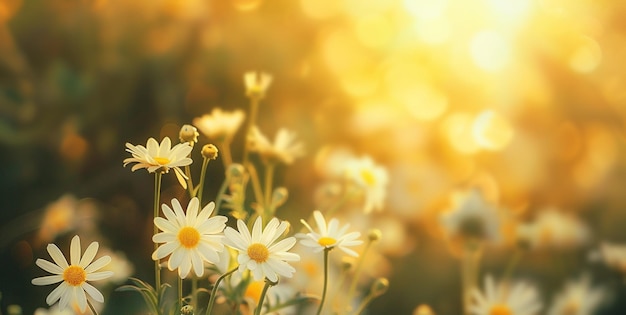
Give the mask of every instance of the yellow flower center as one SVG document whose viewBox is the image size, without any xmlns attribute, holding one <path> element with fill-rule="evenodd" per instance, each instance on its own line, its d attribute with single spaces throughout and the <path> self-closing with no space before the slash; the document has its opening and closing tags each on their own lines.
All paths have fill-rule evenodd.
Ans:
<svg viewBox="0 0 626 315">
<path fill-rule="evenodd" d="M 68 284 L 72 286 L 78 286 L 85 282 L 86 278 L 86 273 L 84 269 L 82 267 L 74 265 L 71 265 L 63 271 L 63 280 Z"/>
<path fill-rule="evenodd" d="M 200 240 L 200 234 L 196 228 L 190 227 L 184 227 L 179 231 L 177 236 L 179 241 L 182 246 L 188 249 L 195 248 L 199 242 Z"/>
<path fill-rule="evenodd" d="M 154 157 L 154 160 L 160 165 L 165 165 L 170 163 L 171 162 L 168 158 L 160 157 Z"/>
<path fill-rule="evenodd" d="M 376 182 L 376 178 L 372 171 L 369 169 L 363 169 L 360 171 L 360 175 L 361 177 L 368 186 L 373 186 Z"/>
<path fill-rule="evenodd" d="M 322 246 L 326 247 L 334 245 L 337 242 L 336 239 L 335 239 L 331 237 L 321 237 L 320 239 L 319 237 L 318 243 Z"/>
<path fill-rule="evenodd" d="M 501 304 L 497 304 L 492 306 L 489 312 L 489 315 L 513 315 L 513 313 L 507 305 Z"/>
<path fill-rule="evenodd" d="M 266 261 L 269 256 L 269 251 L 265 245 L 258 243 L 254 243 L 249 246 L 247 250 L 247 253 L 250 258 L 258 263 L 262 263 Z"/>
</svg>

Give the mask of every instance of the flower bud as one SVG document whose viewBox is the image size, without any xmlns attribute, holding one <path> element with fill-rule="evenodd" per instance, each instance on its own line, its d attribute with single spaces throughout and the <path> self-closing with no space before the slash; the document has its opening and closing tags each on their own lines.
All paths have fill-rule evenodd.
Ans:
<svg viewBox="0 0 626 315">
<path fill-rule="evenodd" d="M 198 140 L 199 132 L 198 134 L 197 128 L 191 125 L 187 124 L 186 124 L 181 127 L 181 128 L 179 132 L 179 138 L 181 142 L 186 142 L 193 146 Z"/>
<path fill-rule="evenodd" d="M 229 166 L 226 173 L 227 178 L 231 181 L 240 178 L 244 175 L 245 171 L 243 165 L 235 163 L 234 163 L 230 165 Z"/>
<path fill-rule="evenodd" d="M 371 287 L 371 293 L 370 293 L 372 297 L 377 297 L 382 295 L 388 290 L 389 286 L 389 282 L 387 278 L 382 277 L 375 280 Z"/>
<path fill-rule="evenodd" d="M 435 315 L 435 314 L 431 308 L 427 305 L 425 304 L 421 304 L 423 305 L 420 305 L 414 310 L 413 315 Z"/>
<path fill-rule="evenodd" d="M 193 315 L 194 313 L 193 306 L 189 305 L 185 305 L 183 306 L 182 306 L 180 311 L 181 313 L 181 315 Z"/>
<path fill-rule="evenodd" d="M 203 146 L 201 153 L 203 157 L 210 160 L 214 160 L 217 158 L 218 154 L 218 150 L 216 146 L 212 144 L 207 144 Z"/>
<path fill-rule="evenodd" d="M 286 201 L 288 197 L 288 190 L 284 187 L 279 187 L 275 189 L 274 190 L 272 196 L 272 203 L 274 207 L 278 207 L 284 204 Z"/>
<path fill-rule="evenodd" d="M 354 261 L 353 258 L 349 257 L 344 257 L 341 262 L 341 270 L 343 271 L 347 271 L 351 270 L 354 265 Z"/>
<path fill-rule="evenodd" d="M 378 229 L 371 229 L 368 234 L 368 239 L 373 242 L 376 241 L 380 240 L 382 236 L 382 232 Z"/>
</svg>

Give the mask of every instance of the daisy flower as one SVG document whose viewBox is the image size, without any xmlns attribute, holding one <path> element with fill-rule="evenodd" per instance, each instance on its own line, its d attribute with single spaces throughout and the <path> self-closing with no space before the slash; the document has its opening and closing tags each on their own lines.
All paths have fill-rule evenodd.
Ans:
<svg viewBox="0 0 626 315">
<path fill-rule="evenodd" d="M 607 300 L 608 293 L 604 288 L 596 287 L 592 287 L 589 276 L 583 276 L 575 281 L 571 281 L 566 284 L 564 289 L 557 295 L 547 314 L 550 315 L 590 315 L 595 314 L 596 310 Z"/>
<path fill-rule="evenodd" d="M 193 120 L 193 124 L 197 127 L 202 134 L 211 139 L 226 141 L 230 141 L 244 121 L 245 115 L 244 111 L 240 110 L 239 109 L 231 112 L 223 110 L 219 108 L 214 108 L 210 114 L 206 114 Z"/>
<path fill-rule="evenodd" d="M 154 223 L 162 232 L 155 234 L 152 239 L 156 243 L 163 243 L 152 254 L 152 260 L 159 260 L 169 255 L 168 268 L 171 271 L 178 268 L 178 274 L 183 279 L 187 277 L 192 267 L 196 275 L 200 278 L 204 273 L 204 261 L 214 264 L 220 260 L 218 253 L 224 249 L 222 242 L 223 238 L 222 232 L 228 219 L 223 216 L 210 217 L 215 207 L 214 201 L 210 203 L 198 213 L 199 205 L 199 199 L 194 197 L 189 203 L 185 215 L 178 200 L 172 199 L 173 211 L 168 205 L 163 204 L 162 208 L 165 218 L 160 217 L 154 218 Z"/>
<path fill-rule="evenodd" d="M 262 99 L 265 93 L 272 81 L 272 75 L 262 72 L 249 71 L 244 74 L 244 82 L 246 89 L 246 94 L 248 97 Z"/>
<path fill-rule="evenodd" d="M 475 315 L 533 315 L 538 314 L 542 307 L 537 290 L 533 287 L 525 283 L 521 282 L 513 283 L 511 286 L 502 284 L 496 287 L 493 277 L 487 276 L 485 279 L 485 289 L 483 293 L 477 289 L 472 290 L 472 303 L 469 308 L 470 314 Z"/>
<path fill-rule="evenodd" d="M 360 245 L 364 242 L 358 239 L 361 233 L 357 232 L 346 233 L 351 224 L 346 224 L 342 227 L 339 226 L 339 222 L 336 218 L 332 218 L 327 225 L 324 217 L 321 212 L 316 210 L 313 214 L 319 232 L 315 232 L 307 222 L 301 219 L 302 224 L 311 232 L 304 235 L 305 238 L 301 240 L 301 244 L 308 247 L 312 247 L 314 252 L 319 252 L 323 250 L 337 247 L 350 256 L 358 257 L 357 253 L 347 247 Z"/>
<path fill-rule="evenodd" d="M 239 252 L 238 259 L 240 273 L 247 269 L 251 271 L 255 281 L 266 278 L 273 282 L 278 282 L 278 275 L 287 277 L 291 277 L 296 270 L 286 262 L 291 261 L 299 261 L 300 258 L 298 254 L 288 252 L 296 243 L 295 237 L 288 237 L 278 242 L 274 243 L 286 230 L 289 224 L 285 221 L 280 222 L 277 218 L 271 219 L 264 230 L 262 227 L 262 217 L 257 217 L 252 229 L 252 234 L 242 219 L 236 221 L 239 232 L 228 226 L 224 231 L 226 239 L 226 244 Z"/>
<path fill-rule="evenodd" d="M 87 298 L 85 292 L 94 300 L 101 303 L 104 302 L 104 297 L 97 289 L 87 282 L 100 280 L 108 278 L 112 276 L 114 272 L 108 271 L 98 271 L 109 263 L 112 259 L 108 256 L 103 256 L 94 261 L 99 246 L 98 242 L 92 242 L 81 257 L 81 252 L 80 237 L 77 235 L 72 238 L 70 246 L 70 265 L 58 247 L 54 244 L 49 244 L 46 249 L 55 263 L 42 259 L 37 259 L 36 264 L 44 270 L 53 274 L 48 276 L 39 277 L 32 280 L 32 284 L 37 285 L 48 285 L 62 282 L 47 296 L 46 301 L 48 305 L 52 305 L 59 300 L 59 309 L 65 309 L 75 303 L 83 313 L 87 307 Z"/>
<path fill-rule="evenodd" d="M 474 189 L 465 194 L 458 194 L 453 196 L 454 209 L 441 217 L 441 222 L 448 236 L 453 237 L 460 237 L 463 239 L 472 239 L 498 241 L 500 237 L 500 223 L 498 217 L 497 209 L 485 200 L 479 190 Z"/>
<path fill-rule="evenodd" d="M 143 168 L 147 169 L 150 174 L 158 170 L 165 173 L 169 172 L 170 169 L 174 169 L 177 179 L 183 188 L 187 188 L 186 180 L 187 178 L 180 167 L 192 164 L 192 159 L 188 157 L 193 148 L 187 143 L 180 143 L 172 147 L 170 137 L 165 137 L 160 144 L 153 138 L 148 139 L 146 147 L 139 145 L 136 146 L 126 142 L 126 151 L 132 154 L 132 158 L 128 158 L 123 161 L 125 166 L 131 163 L 136 163 L 131 170 L 133 171 Z"/>
<path fill-rule="evenodd" d="M 388 184 L 388 174 L 386 169 L 378 165 L 368 156 L 366 156 L 359 158 L 354 158 L 346 161 L 345 172 L 349 181 L 362 189 L 365 197 L 364 213 L 369 213 L 374 209 L 378 210 L 382 209 L 386 196 L 386 192 Z"/>
<path fill-rule="evenodd" d="M 275 161 L 287 164 L 291 164 L 295 159 L 304 155 L 304 145 L 300 142 L 296 142 L 295 134 L 284 128 L 279 129 L 272 144 L 255 126 L 250 131 L 248 139 L 250 143 L 250 151 L 259 153 L 258 154 L 263 158 L 269 161 Z"/>
</svg>

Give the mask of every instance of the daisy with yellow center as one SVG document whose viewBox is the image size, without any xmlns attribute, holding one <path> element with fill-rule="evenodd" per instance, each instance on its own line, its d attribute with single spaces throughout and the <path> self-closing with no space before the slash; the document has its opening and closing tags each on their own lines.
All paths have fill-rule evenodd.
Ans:
<svg viewBox="0 0 626 315">
<path fill-rule="evenodd" d="M 609 293 L 606 288 L 599 286 L 592 286 L 590 275 L 584 275 L 573 281 L 568 281 L 562 291 L 556 295 L 554 300 L 546 315 L 589 315 L 594 314 L 608 301 Z"/>
<path fill-rule="evenodd" d="M 269 73 L 250 71 L 244 74 L 244 82 L 246 89 L 246 95 L 251 98 L 260 99 L 264 97 L 265 93 L 272 81 L 272 77 Z"/>
<path fill-rule="evenodd" d="M 108 256 L 103 256 L 94 261 L 99 246 L 97 242 L 92 242 L 81 257 L 81 252 L 80 237 L 77 235 L 72 238 L 70 246 L 70 265 L 58 247 L 54 244 L 49 244 L 46 249 L 55 263 L 42 259 L 37 259 L 36 264 L 44 270 L 54 275 L 40 277 L 33 279 L 31 284 L 38 285 L 48 285 L 62 282 L 46 298 L 47 305 L 52 305 L 59 300 L 59 309 L 66 309 L 75 303 L 82 312 L 86 311 L 88 301 L 85 292 L 92 299 L 103 304 L 104 300 L 103 294 L 86 281 L 95 281 L 105 279 L 112 276 L 114 272 L 108 271 L 98 271 L 109 263 L 112 259 Z"/>
<path fill-rule="evenodd" d="M 388 179 L 388 173 L 386 169 L 378 165 L 368 156 L 366 156 L 359 158 L 353 158 L 345 161 L 345 173 L 349 182 L 354 184 L 361 189 L 365 198 L 364 211 L 365 213 L 369 213 L 373 210 L 379 210 L 383 208 L 387 193 Z"/>
<path fill-rule="evenodd" d="M 266 278 L 273 282 L 278 282 L 278 275 L 286 277 L 291 277 L 296 270 L 286 262 L 292 261 L 299 261 L 300 258 L 298 254 L 288 252 L 296 243 L 295 237 L 289 237 L 277 242 L 276 241 L 286 230 L 289 224 L 285 221 L 281 222 L 276 218 L 273 218 L 263 230 L 262 226 L 262 220 L 259 216 L 254 223 L 251 234 L 243 220 L 237 220 L 238 231 L 228 226 L 224 231 L 226 239 L 226 244 L 239 252 L 238 259 L 240 273 L 247 269 L 251 271 L 254 280 L 260 280 Z"/>
<path fill-rule="evenodd" d="M 485 288 L 482 292 L 477 289 L 472 290 L 472 303 L 469 309 L 471 315 L 534 315 L 538 314 L 542 307 L 537 290 L 533 287 L 523 282 L 517 282 L 510 285 L 501 284 L 497 287 L 492 276 L 485 277 Z"/>
<path fill-rule="evenodd" d="M 180 167 L 192 164 L 192 159 L 188 157 L 193 148 L 188 142 L 180 143 L 172 147 L 170 137 L 165 137 L 160 144 L 153 138 L 148 139 L 146 146 L 138 145 L 133 145 L 126 142 L 126 151 L 132 154 L 132 158 L 128 158 L 123 161 L 125 166 L 131 163 L 136 163 L 131 170 L 133 171 L 144 168 L 149 172 L 153 173 L 157 171 L 167 173 L 170 169 L 174 169 L 177 178 L 182 187 L 187 189 L 186 176 Z"/>
<path fill-rule="evenodd" d="M 193 120 L 193 124 L 198 128 L 201 133 L 211 139 L 229 142 L 240 127 L 244 120 L 245 114 L 243 110 L 225 111 L 219 108 L 214 108 L 210 114 L 206 114 Z"/>
<path fill-rule="evenodd" d="M 154 218 L 154 223 L 162 232 L 154 235 L 152 240 L 156 243 L 164 243 L 157 248 L 152 255 L 152 259 L 157 261 L 170 255 L 168 262 L 168 269 L 172 271 L 176 268 L 181 279 L 186 278 L 192 268 L 197 276 L 201 277 L 204 273 L 204 261 L 214 264 L 220 261 L 218 253 L 224 249 L 222 232 L 224 229 L 227 218 L 223 216 L 210 217 L 216 205 L 212 201 L 198 213 L 199 205 L 199 198 L 192 198 L 187 207 L 186 215 L 177 199 L 172 200 L 173 211 L 168 205 L 163 204 L 162 208 L 165 218 L 160 217 Z"/>
<path fill-rule="evenodd" d="M 328 249 L 337 247 L 350 256 L 357 257 L 358 253 L 347 247 L 357 246 L 363 243 L 363 241 L 358 239 L 360 236 L 360 232 L 354 232 L 346 233 L 350 226 L 350 224 L 345 224 L 344 226 L 340 227 L 338 219 L 333 218 L 327 224 L 324 217 L 320 211 L 314 211 L 313 215 L 317 226 L 319 230 L 318 232 L 314 231 L 312 227 L 305 221 L 301 220 L 302 224 L 311 232 L 301 236 L 304 238 L 300 241 L 302 245 L 313 248 L 313 252 L 320 252 L 324 249 Z"/>
<path fill-rule="evenodd" d="M 300 142 L 296 142 L 296 137 L 294 133 L 284 128 L 279 129 L 276 135 L 273 143 L 269 141 L 267 137 L 260 132 L 256 126 L 251 129 L 247 140 L 250 145 L 250 151 L 258 153 L 262 158 L 269 162 L 280 162 L 286 164 L 292 164 L 296 158 L 303 156 L 305 152 L 303 144 Z"/>
</svg>

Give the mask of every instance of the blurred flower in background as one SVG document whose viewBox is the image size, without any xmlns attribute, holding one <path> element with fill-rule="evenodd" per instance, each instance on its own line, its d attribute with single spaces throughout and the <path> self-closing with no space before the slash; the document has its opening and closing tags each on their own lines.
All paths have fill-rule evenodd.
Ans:
<svg viewBox="0 0 626 315">
<path fill-rule="evenodd" d="M 625 23 L 626 3 L 618 1 L 509 0 L 342 0 L 126 1 L 0 0 L 0 141 L 2 168 L 0 179 L 0 254 L 7 265 L 0 272 L 1 312 L 10 304 L 22 305 L 24 315 L 34 313 L 49 292 L 29 285 L 37 270 L 35 263 L 50 242 L 67 249 L 72 235 L 100 243 L 112 260 L 117 284 L 129 277 L 150 277 L 153 190 L 149 177 L 134 176 L 119 166 L 129 156 L 119 148 L 148 139 L 178 139 L 180 127 L 189 124 L 215 144 L 225 169 L 207 168 L 205 194 L 210 200 L 221 191 L 220 183 L 228 176 L 226 204 L 233 212 L 219 213 L 244 220 L 248 165 L 238 164 L 249 139 L 254 139 L 252 162 L 279 162 L 272 184 L 286 189 L 267 190 L 268 201 L 260 207 L 278 208 L 277 217 L 294 222 L 310 216 L 310 209 L 320 209 L 327 218 L 335 217 L 363 234 L 376 227 L 383 237 L 368 245 L 362 265 L 332 254 L 331 278 L 338 280 L 347 264 L 372 278 L 388 277 L 390 291 L 370 303 L 369 314 L 401 313 L 461 315 L 463 260 L 454 246 L 459 237 L 479 238 L 493 245 L 483 248 L 474 271 L 479 280 L 487 274 L 502 275 L 501 281 L 522 276 L 538 286 L 525 306 L 544 300 L 546 313 L 574 292 L 596 296 L 611 292 L 617 297 L 625 295 L 626 243 L 624 128 L 626 121 Z M 294 249 L 302 258 L 288 290 L 320 293 L 321 258 L 307 255 L 296 245 Z M 103 305 L 102 314 L 137 314 L 143 311 L 132 299 L 107 284 L 100 288 L 109 301 L 123 301 Z M 156 158 L 202 161 L 200 154 L 182 149 L 180 156 L 152 156 L 131 145 L 138 167 L 158 168 L 168 164 Z M 584 304 L 602 314 L 625 314 L 626 299 L 597 299 L 603 302 Z M 189 199 L 174 177 L 163 178 L 162 200 Z M 197 171 L 202 163 L 172 165 L 182 184 L 186 169 Z M 476 314 L 490 313 L 491 293 L 482 292 L 483 302 L 473 310 Z M 595 286 L 582 280 L 564 285 L 578 274 L 589 274 Z M 250 101 L 260 102 L 253 122 Z M 511 311 L 523 309 L 519 304 L 508 304 Z M 370 288 L 366 279 L 356 286 Z M 276 135 L 273 143 L 266 135 Z"/>
</svg>

